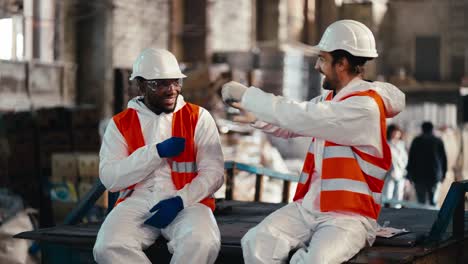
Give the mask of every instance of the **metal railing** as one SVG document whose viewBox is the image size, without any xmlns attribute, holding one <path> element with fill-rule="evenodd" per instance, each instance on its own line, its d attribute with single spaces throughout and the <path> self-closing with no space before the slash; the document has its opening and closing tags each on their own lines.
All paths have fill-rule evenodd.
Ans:
<svg viewBox="0 0 468 264">
<path fill-rule="evenodd" d="M 256 175 L 255 192 L 254 201 L 260 201 L 261 199 L 263 177 L 266 176 L 284 180 L 282 198 L 282 202 L 287 202 L 289 199 L 289 190 L 291 181 L 296 182 L 299 180 L 299 176 L 288 174 L 278 172 L 267 168 L 240 163 L 232 161 L 226 161 L 224 165 L 226 172 L 226 185 L 225 200 L 232 200 L 234 187 L 234 172 L 235 170 L 248 172 Z M 105 188 L 98 177 L 93 187 L 77 205 L 67 216 L 63 224 L 75 224 L 83 218 L 105 191 Z M 112 193 L 108 192 L 108 212 L 112 209 L 118 196 L 118 193 Z"/>
<path fill-rule="evenodd" d="M 266 168 L 262 167 L 254 166 L 242 163 L 231 161 L 225 161 L 226 177 L 226 185 L 225 200 L 233 200 L 233 192 L 235 187 L 234 182 L 234 170 L 244 171 L 250 173 L 255 174 L 256 176 L 255 188 L 254 201 L 260 201 L 262 193 L 263 185 L 263 180 L 264 176 L 283 180 L 282 202 L 286 204 L 289 200 L 290 193 L 289 191 L 291 182 L 298 182 L 299 176 L 297 175 L 282 173 Z"/>
</svg>

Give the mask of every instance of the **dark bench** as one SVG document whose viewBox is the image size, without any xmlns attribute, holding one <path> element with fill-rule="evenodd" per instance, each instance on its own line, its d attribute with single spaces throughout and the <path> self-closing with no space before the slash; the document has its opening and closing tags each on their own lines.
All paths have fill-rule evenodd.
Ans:
<svg viewBox="0 0 468 264">
<path fill-rule="evenodd" d="M 378 237 L 373 247 L 364 249 L 352 259 L 348 263 L 423 263 L 430 258 L 439 258 L 444 255 L 444 263 L 453 263 L 447 260 L 464 261 L 468 256 L 468 249 L 467 236 L 464 223 L 466 219 L 464 209 L 465 194 L 468 190 L 468 181 L 453 183 L 440 211 L 434 210 L 405 208 L 399 209 L 383 208 L 378 221 L 381 225 L 388 220 L 390 227 L 409 229 L 410 233 L 387 239 Z M 22 233 L 14 236 L 18 238 L 30 239 L 41 242 L 43 263 L 92 263 L 92 248 L 101 223 L 77 224 L 98 198 L 103 194 L 104 188 L 98 180 L 94 187 L 88 194 L 68 216 L 64 225 Z M 216 218 L 221 231 L 222 247 L 217 263 L 243 263 L 240 240 L 247 230 L 256 225 L 268 215 L 285 204 L 278 204 L 222 200 L 217 202 Z M 256 192 L 261 192 L 261 177 L 265 175 L 285 180 L 285 187 L 287 182 L 295 180 L 295 176 L 276 172 L 259 167 L 231 162 L 226 162 L 227 178 L 226 197 L 232 198 L 232 185 L 235 168 L 257 174 Z M 145 251 L 151 260 L 157 260 L 163 263 L 169 263 L 170 257 L 164 239 L 159 239 L 155 244 Z M 283 199 L 287 200 L 289 193 L 283 190 Z M 109 197 L 111 202 L 116 197 Z M 260 194 L 254 196 L 259 198 Z M 452 225 L 451 229 L 447 228 Z"/>
</svg>

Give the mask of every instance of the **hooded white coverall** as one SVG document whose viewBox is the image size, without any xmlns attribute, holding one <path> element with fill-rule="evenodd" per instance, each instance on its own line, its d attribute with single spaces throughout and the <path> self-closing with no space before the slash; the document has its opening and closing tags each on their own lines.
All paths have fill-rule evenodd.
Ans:
<svg viewBox="0 0 468 264">
<path fill-rule="evenodd" d="M 375 240 L 377 224 L 374 219 L 348 212 L 320 212 L 320 182 L 324 144 L 325 140 L 344 145 L 353 146 L 362 151 L 379 157 L 383 157 L 379 110 L 375 101 L 369 96 L 354 96 L 338 103 L 339 99 L 351 93 L 371 89 L 377 91 L 384 101 L 387 117 L 397 115 L 405 106 L 404 94 L 391 84 L 378 82 L 371 83 L 355 78 L 329 101 L 324 101 L 330 91 L 307 102 L 298 103 L 279 96 L 268 94 L 255 87 L 247 89 L 241 100 L 241 106 L 259 119 L 254 126 L 274 135 L 285 138 L 301 136 L 308 137 L 315 137 L 314 151 L 315 155 L 315 170 L 312 175 L 311 186 L 303 199 L 289 204 L 266 217 L 260 224 L 248 231 L 241 241 L 245 263 L 285 263 L 291 250 L 298 249 L 291 259 L 290 263 L 341 263 L 350 259 L 367 244 L 371 245 Z"/>
<path fill-rule="evenodd" d="M 403 200 L 404 196 L 404 186 L 405 182 L 406 168 L 408 160 L 408 155 L 403 140 L 399 140 L 396 142 L 389 141 L 388 143 L 392 154 L 392 167 L 389 172 L 385 182 L 383 193 L 384 193 L 384 197 L 388 200 L 394 199 L 399 201 Z M 401 207 L 401 205 L 397 205 L 396 207 Z"/>
<path fill-rule="evenodd" d="M 224 160 L 216 124 L 208 111 L 200 107 L 199 119 L 195 131 L 194 139 L 197 149 L 197 160 L 198 176 L 190 183 L 180 190 L 176 190 L 171 177 L 171 171 L 166 159 L 159 156 L 155 145 L 171 137 L 172 129 L 172 113 L 157 115 L 146 107 L 142 101 L 137 97 L 128 102 L 128 108 L 136 109 L 146 145 L 138 149 L 128 156 L 126 141 L 112 119 L 105 132 L 100 152 L 100 178 L 105 187 L 110 191 L 115 192 L 137 183 L 133 194 L 114 208 L 106 218 L 99 231 L 93 252 L 95 260 L 99 263 L 151 263 L 142 250 L 148 247 L 162 234 L 168 241 L 169 250 L 173 255 L 170 263 L 215 263 L 220 247 L 220 233 L 211 209 L 198 202 L 216 192 L 222 185 L 224 181 Z M 178 195 L 182 198 L 184 207 L 171 224 L 160 230 L 142 223 L 153 214 L 148 211 L 161 200 L 173 197 Z M 183 97 L 179 95 L 174 113 L 186 105 Z"/>
</svg>

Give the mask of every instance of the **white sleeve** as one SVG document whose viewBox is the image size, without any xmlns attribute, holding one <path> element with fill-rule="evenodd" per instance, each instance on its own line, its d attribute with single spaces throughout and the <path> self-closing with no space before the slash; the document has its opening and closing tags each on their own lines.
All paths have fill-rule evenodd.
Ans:
<svg viewBox="0 0 468 264">
<path fill-rule="evenodd" d="M 259 129 L 268 134 L 274 135 L 274 136 L 287 139 L 290 138 L 299 137 L 303 136 L 303 135 L 296 133 L 293 132 L 287 129 L 282 128 L 268 123 L 263 121 L 257 121 L 251 126 L 258 129 Z M 324 96 L 318 96 L 314 98 L 308 103 L 310 103 L 315 104 L 324 99 L 326 97 Z"/>
<path fill-rule="evenodd" d="M 255 87 L 250 87 L 244 94 L 241 103 L 246 110 L 251 112 L 260 120 L 304 136 L 314 137 L 334 142 L 334 143 L 352 146 L 381 146 L 380 129 L 380 115 L 378 107 L 376 103 L 371 97 L 365 96 L 354 96 L 339 102 L 330 101 L 316 102 L 305 102 L 299 103 L 280 96 L 275 96 L 272 94 L 266 93 Z"/>
<path fill-rule="evenodd" d="M 207 110 L 200 108 L 200 116 L 195 131 L 195 143 L 197 151 L 197 160 L 198 176 L 193 179 L 192 182 L 186 185 L 178 191 L 178 195 L 180 195 L 184 203 L 184 207 L 192 205 L 215 193 L 224 183 L 224 159 L 221 147 L 218 130 L 214 120 Z"/>
<path fill-rule="evenodd" d="M 159 156 L 155 144 L 146 145 L 136 150 L 130 155 L 128 155 L 128 147 L 125 138 L 123 137 L 112 119 L 111 119 L 105 131 L 100 151 L 99 178 L 108 191 L 114 192 L 122 190 L 141 181 L 151 174 L 161 162 L 162 160 Z"/>
<path fill-rule="evenodd" d="M 284 129 L 262 121 L 257 121 L 251 126 L 258 129 L 259 129 L 268 134 L 274 135 L 274 136 L 287 139 L 290 138 L 297 137 L 301 136 L 301 135 L 291 132 L 290 130 Z"/>
</svg>

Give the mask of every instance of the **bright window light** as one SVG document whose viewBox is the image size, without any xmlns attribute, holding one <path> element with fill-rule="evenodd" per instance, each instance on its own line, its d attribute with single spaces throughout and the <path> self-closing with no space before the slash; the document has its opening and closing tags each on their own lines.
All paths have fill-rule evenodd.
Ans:
<svg viewBox="0 0 468 264">
<path fill-rule="evenodd" d="M 12 36 L 13 26 L 12 22 L 13 22 L 11 18 L 6 18 L 4 19 L 0 19 L 0 40 L 1 38 L 0 45 L 0 59 L 9 60 L 12 58 Z"/>
</svg>

